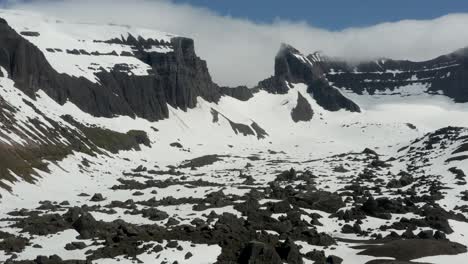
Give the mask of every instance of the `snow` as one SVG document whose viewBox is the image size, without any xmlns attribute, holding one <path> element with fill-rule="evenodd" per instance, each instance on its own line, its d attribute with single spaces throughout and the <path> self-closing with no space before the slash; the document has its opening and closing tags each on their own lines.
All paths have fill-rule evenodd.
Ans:
<svg viewBox="0 0 468 264">
<path fill-rule="evenodd" d="M 157 253 L 153 252 L 149 252 L 139 255 L 138 258 L 141 262 L 139 263 L 157 263 L 165 261 L 183 263 L 192 264 L 190 263 L 205 264 L 215 263 L 217 257 L 221 252 L 221 248 L 216 245 L 192 244 L 188 242 L 184 241 L 177 241 L 185 250 L 179 251 L 176 249 L 167 250 Z M 124 264 L 133 264 L 136 262 L 122 257 L 118 257 L 113 259 L 100 259 L 92 263 L 97 264 L 112 264 L 117 262 Z M 189 252 L 194 255 L 190 258 L 185 260 L 185 255 Z M 165 240 L 162 245 L 163 247 L 168 243 Z"/>
<path fill-rule="evenodd" d="M 300 170 L 311 170 L 321 178 L 316 187 L 338 192 L 363 166 L 357 155 L 354 161 L 334 161 L 334 154 L 359 152 L 368 147 L 378 150 L 386 158 L 397 155 L 396 150 L 428 132 L 447 126 L 468 126 L 468 104 L 455 104 L 445 96 L 423 93 L 428 88 L 412 75 L 411 80 L 416 82 L 392 91 L 388 90 L 372 94 L 357 95 L 341 89 L 343 94 L 361 106 L 362 113 L 354 113 L 343 110 L 335 112 L 326 111 L 315 102 L 304 84 L 289 84 L 291 88 L 287 94 L 272 94 L 262 91 L 246 102 L 223 96 L 218 103 L 211 103 L 199 98 L 196 108 L 185 111 L 169 107 L 170 118 L 157 122 L 123 116 L 108 118 L 95 117 L 82 111 L 72 103 L 58 104 L 43 91 L 38 91 L 36 101 L 15 88 L 5 69 L 0 68 L 5 77 L 0 77 L 0 98 L 19 111 L 13 111 L 11 123 L 16 130 L 29 132 L 41 140 L 46 140 L 41 132 L 26 125 L 35 117 L 46 127 L 53 127 L 43 116 L 36 113 L 24 100 L 31 102 L 50 119 L 70 129 L 77 129 L 60 118 L 67 113 L 82 123 L 101 127 L 124 133 L 131 129 L 143 130 L 148 134 L 152 147 L 141 146 L 141 151 L 122 151 L 117 154 L 91 156 L 77 152 L 56 163 L 49 162 L 49 173 L 37 171 L 39 177 L 34 185 L 23 181 L 7 184 L 13 187 L 13 193 L 1 189 L 0 218 L 18 208 L 37 208 L 38 196 L 42 200 L 67 200 L 73 205 L 89 204 L 89 197 L 79 197 L 79 193 L 102 193 L 107 200 L 96 204 L 103 205 L 110 201 L 131 199 L 142 201 L 153 198 L 160 199 L 168 196 L 202 198 L 209 193 L 222 190 L 225 194 L 242 195 L 249 191 L 243 187 L 239 174 L 240 169 L 247 172 L 259 186 L 265 186 L 279 171 L 294 167 Z M 25 37 L 42 50 L 53 67 L 58 71 L 97 82 L 95 71 L 87 68 L 92 65 L 108 69 L 119 63 L 133 65 L 132 74 L 145 75 L 149 67 L 133 57 L 73 55 L 62 52 L 48 53 L 47 48 L 80 49 L 105 53 L 115 51 L 119 54 L 124 51 L 132 52 L 130 47 L 93 41 L 131 35 L 170 41 L 173 35 L 161 32 L 116 25 L 99 26 L 88 24 L 69 23 L 22 12 L 0 11 L 0 15 L 19 31 L 38 31 L 40 37 Z M 169 165 L 177 165 L 187 160 L 208 154 L 226 155 L 222 160 L 194 171 L 186 169 L 182 172 L 191 180 L 201 179 L 214 183 L 224 184 L 223 187 L 200 187 L 174 186 L 144 189 L 142 196 L 132 197 L 133 191 L 110 189 L 124 173 L 140 165 L 153 169 L 164 169 Z M 457 195 L 467 187 L 455 184 L 447 169 L 456 166 L 468 172 L 466 160 L 448 164 L 444 162 L 457 146 L 453 145 L 442 155 L 430 154 L 433 165 L 429 168 L 433 174 L 441 175 L 441 181 L 450 188 L 439 204 L 451 209 L 461 201 Z M 85 258 L 85 251 L 65 251 L 63 241 L 74 240 L 76 231 L 67 230 L 49 237 L 35 237 L 32 242 L 43 245 L 42 249 L 28 247 L 19 257 L 23 259 L 51 252 L 65 258 Z M 213 263 L 222 250 L 217 245 L 192 245 L 188 242 L 178 241 L 184 246 L 184 251 L 170 250 L 162 252 L 159 259 L 176 260 L 180 263 Z M 175 206 L 157 207 L 186 224 L 211 212 L 241 214 L 231 206 L 193 212 L 193 203 Z M 114 215 L 97 212 L 91 212 L 96 219 L 108 221 L 120 219 L 137 224 L 164 224 L 165 220 L 156 222 L 138 215 L 125 214 L 124 209 L 114 209 L 118 212 Z M 342 235 L 340 223 L 324 212 L 304 209 L 307 213 L 320 213 L 322 226 L 317 227 L 318 231 L 345 238 L 358 239 L 355 235 Z M 337 246 L 325 249 L 327 253 L 342 257 L 349 263 L 364 263 L 374 258 L 355 254 L 359 251 L 339 242 Z M 290 112 L 296 105 L 299 92 L 304 96 L 314 111 L 313 121 L 294 123 Z M 254 136 L 236 135 L 227 120 L 248 125 L 255 122 L 269 134 L 264 140 Z M 13 133 L 0 126 L 0 141 L 12 147 L 24 146 L 34 139 L 22 133 Z M 463 254 L 456 256 L 440 256 L 421 259 L 416 261 L 439 263 L 463 263 L 468 256 Z M 452 240 L 467 244 L 467 223 L 449 222 L 458 231 L 448 236 Z M 361 226 L 374 229 L 385 223 L 382 219 L 368 217 Z M 388 170 L 397 173 L 404 166 L 395 161 L 394 168 L 380 171 L 377 176 L 389 181 Z M 355 170 L 340 175 L 330 174 L 332 167 L 342 165 Z M 101 259 L 94 263 L 134 263 L 130 260 L 120 257 L 116 259 Z M 154 263 L 157 253 L 146 253 L 137 257 L 145 263 Z M 153 46 L 149 52 L 172 52 L 168 46 Z M 19 230 L 9 228 L 7 223 L 0 223 L 1 229 L 18 235 Z M 304 253 L 313 249 L 324 250 L 301 241 Z M 212 108 L 220 113 L 219 122 L 213 123 Z M 401 215 L 393 214 L 392 222 L 401 217 L 416 218 L 413 214 Z M 90 160 L 90 168 L 80 166 L 83 159 Z M 183 150 L 171 147 L 172 142 L 183 144 Z M 172 175 L 157 175 L 159 180 L 170 179 Z M 194 255 L 190 260 L 184 260 L 188 250 Z M 313 54 L 313 62 L 322 60 L 319 54 Z M 253 155 L 263 158 L 257 161 L 246 159 Z M 313 63 L 301 55 L 296 56 L 305 62 Z M 279 200 L 260 200 L 262 204 Z M 252 168 L 246 169 L 247 162 L 253 164 Z M 284 164 L 269 161 L 282 160 Z M 273 149 L 277 154 L 267 153 Z M 285 216 L 277 213 L 274 217 Z M 341 74 L 333 70 L 331 74 Z M 410 128 L 409 123 L 417 128 Z M 389 229 L 384 234 L 394 231 Z M 389 71 L 396 74 L 400 71 Z"/>
<path fill-rule="evenodd" d="M 414 262 L 443 264 L 444 263 L 457 263 L 464 264 L 468 258 L 468 252 L 460 254 L 456 255 L 444 255 L 427 257 L 411 260 Z M 454 230 L 459 230 L 466 231 L 461 233 L 457 232 L 453 234 L 447 235 L 447 238 L 452 241 L 460 243 L 468 246 L 468 223 L 455 221 L 453 220 L 449 220 L 449 224 L 453 227 Z"/>
<path fill-rule="evenodd" d="M 27 247 L 24 251 L 18 254 L 18 260 L 29 260 L 34 259 L 38 256 L 42 255 L 45 256 L 49 255 L 51 251 L 60 256 L 64 259 L 85 259 L 86 257 L 85 251 L 92 250 L 99 248 L 99 246 L 90 246 L 93 242 L 90 240 L 77 240 L 76 238 L 79 234 L 74 230 L 66 230 L 57 234 L 48 236 L 46 237 L 42 236 L 34 237 L 31 241 L 31 245 L 39 245 L 43 248 L 36 248 L 32 246 Z M 84 249 L 80 250 L 75 250 L 69 251 L 64 248 L 68 241 L 75 241 L 84 242 L 88 247 Z"/>
<path fill-rule="evenodd" d="M 115 185 L 122 172 L 141 165 L 151 168 L 179 164 L 185 160 L 209 154 L 230 155 L 221 161 L 198 169 L 194 172 L 187 170 L 183 172 L 191 179 L 199 179 L 199 174 L 204 175 L 202 179 L 215 183 L 230 183 L 222 190 L 227 194 L 243 195 L 247 190 L 242 188 L 237 169 L 245 167 L 247 162 L 254 164 L 249 172 L 258 184 L 265 184 L 275 178 L 275 171 L 287 169 L 291 166 L 304 170 L 312 170 L 319 175 L 326 175 L 336 164 L 325 159 L 317 161 L 307 161 L 349 151 L 361 151 L 365 147 L 373 147 L 383 154 L 391 154 L 412 139 L 443 126 L 450 125 L 468 126 L 466 118 L 466 105 L 455 105 L 442 96 L 421 94 L 406 100 L 389 96 L 384 94 L 376 96 L 345 94 L 364 108 L 362 113 L 353 113 L 345 111 L 329 112 L 321 108 L 307 93 L 307 87 L 303 84 L 291 84 L 292 89 L 285 95 L 273 95 L 262 91 L 246 103 L 229 97 L 223 97 L 217 105 L 199 98 L 197 107 L 186 112 L 170 107 L 170 118 L 159 122 L 150 122 L 144 119 L 121 116 L 112 118 L 97 118 L 83 112 L 70 101 L 60 106 L 41 90 L 33 104 L 50 118 L 59 122 L 62 114 L 72 114 L 77 121 L 126 133 L 130 129 L 138 129 L 146 131 L 152 143 L 152 148 L 142 146 L 142 151 L 123 151 L 110 157 L 90 156 L 80 153 L 74 153 L 58 163 L 49 165 L 50 173 L 38 171 L 40 177 L 36 184 L 21 182 L 14 183 L 14 193 L 1 192 L 3 197 L 0 204 L 0 218 L 16 208 L 35 208 L 38 196 L 43 200 L 53 200 L 57 197 L 76 205 L 89 204 L 89 197 L 80 197 L 76 195 L 83 192 L 91 194 L 100 193 L 109 200 L 125 200 L 130 197 L 136 200 L 160 199 L 170 195 L 176 197 L 204 197 L 207 193 L 221 190 L 217 187 L 202 187 L 195 189 L 177 186 L 144 190 L 142 197 L 131 197 L 131 191 L 108 189 Z M 9 104 L 22 107 L 15 117 L 20 125 L 35 113 L 21 100 L 32 100 L 13 87 L 13 81 L 0 77 L 2 96 Z M 209 214 L 212 210 L 219 214 L 226 212 L 241 215 L 231 206 L 194 212 L 191 204 L 158 207 L 187 225 L 196 217 L 205 219 L 203 215 Z M 236 135 L 225 118 L 220 118 L 218 123 L 213 123 L 211 111 L 212 107 L 234 122 L 248 124 L 255 122 L 265 129 L 269 135 L 266 139 L 259 140 L 254 136 Z M 315 112 L 314 119 L 310 122 L 293 123 L 290 114 L 297 101 L 298 92 L 305 96 Z M 120 219 L 137 224 L 154 224 L 155 222 L 138 215 L 125 214 L 123 210 L 116 209 L 117 215 L 92 212 L 95 219 L 109 221 Z M 340 242 L 335 250 L 327 250 L 327 254 L 334 254 L 346 258 L 354 256 L 356 264 L 369 259 L 365 256 L 355 256 L 356 251 Z M 337 192 L 346 183 L 335 177 L 323 177 L 317 187 Z M 341 227 L 322 212 L 318 212 L 324 217 L 319 220 L 325 225 L 318 230 L 337 236 Z M 274 159 L 276 155 L 264 153 L 267 149 L 285 151 L 276 158 L 286 160 L 287 168 L 282 164 L 268 164 L 267 160 Z M 369 218 L 363 222 L 363 228 L 375 228 L 384 223 L 382 219 Z M 453 206 L 455 195 L 462 187 L 457 187 L 441 203 Z M 90 161 L 91 167 L 84 170 L 78 165 L 85 158 Z M 172 142 L 180 142 L 188 152 L 168 146 Z M 256 155 L 267 159 L 258 161 L 247 161 L 244 157 Z M 62 249 L 47 247 L 65 257 L 69 256 Z M 154 259 L 154 254 L 147 254 L 139 257 L 149 261 Z M 174 252 L 166 257 L 179 259 L 182 253 Z M 40 243 L 54 243 L 61 237 L 57 236 Z M 359 171 L 360 165 L 357 161 L 348 165 Z M 171 175 L 159 175 L 159 180 L 169 179 Z M 413 123 L 418 129 L 410 129 L 406 123 Z M 352 177 L 352 171 L 341 176 Z M 384 171 L 378 176 L 387 179 Z M 111 260 L 100 260 L 96 263 L 106 263 Z M 433 168 L 442 172 L 446 167 Z M 356 238 L 352 236 L 340 234 L 341 237 Z M 25 254 L 36 254 L 28 249 Z M 20 140 L 14 141 L 8 139 L 16 144 L 21 144 Z M 197 248 L 192 250 L 194 254 L 199 252 Z M 440 162 L 448 157 L 440 157 Z"/>
<path fill-rule="evenodd" d="M 118 56 L 123 52 L 133 53 L 132 47 L 118 44 L 111 44 L 95 41 L 105 41 L 116 38 L 128 37 L 130 35 L 137 37 L 150 38 L 170 42 L 171 38 L 176 36 L 170 34 L 153 30 L 144 29 L 140 29 L 128 26 L 110 25 L 98 25 L 78 23 L 71 23 L 25 11 L 12 11 L 0 9 L 0 15 L 18 32 L 26 31 L 39 32 L 40 36 L 23 36 L 39 48 L 45 55 L 52 67 L 60 73 L 66 73 L 69 75 L 77 77 L 83 77 L 93 82 L 98 83 L 99 79 L 94 75 L 102 69 L 109 71 L 117 64 L 127 64 L 130 69 L 129 74 L 140 75 L 147 75 L 151 67 L 134 57 L 126 56 Z M 97 52 L 101 54 L 107 54 L 115 52 L 119 55 L 79 55 L 69 54 L 66 50 L 83 50 L 88 53 Z M 167 46 L 154 46 L 148 51 L 164 53 L 171 52 L 171 48 Z M 55 49 L 55 52 L 51 52 L 46 49 Z"/>
</svg>

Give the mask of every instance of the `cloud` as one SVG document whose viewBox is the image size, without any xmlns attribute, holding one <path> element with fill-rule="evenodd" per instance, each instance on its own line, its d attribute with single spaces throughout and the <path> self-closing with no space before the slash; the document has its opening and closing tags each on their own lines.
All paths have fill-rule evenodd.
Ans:
<svg viewBox="0 0 468 264">
<path fill-rule="evenodd" d="M 361 28 L 351 28 L 340 31 L 329 31 L 311 26 L 304 22 L 278 19 L 271 24 L 260 24 L 244 19 L 220 15 L 210 10 L 185 4 L 176 4 L 170 1 L 159 0 L 41 0 L 17 1 L 9 0 L 9 8 L 27 9 L 74 21 L 100 23 L 116 23 L 151 28 L 194 38 L 198 55 L 207 61 L 211 74 L 216 82 L 223 85 L 253 85 L 272 74 L 274 58 L 282 42 L 290 44 L 307 54 L 320 50 L 327 55 L 341 57 L 350 60 L 361 60 L 385 57 L 397 59 L 425 60 L 468 46 L 468 32 L 465 27 L 468 23 L 468 14 L 452 14 L 432 20 L 407 20 Z"/>
</svg>

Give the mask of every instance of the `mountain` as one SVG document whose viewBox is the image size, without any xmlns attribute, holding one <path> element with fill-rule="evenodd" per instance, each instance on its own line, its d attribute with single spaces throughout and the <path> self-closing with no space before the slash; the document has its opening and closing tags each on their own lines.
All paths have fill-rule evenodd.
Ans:
<svg viewBox="0 0 468 264">
<path fill-rule="evenodd" d="M 360 112 L 360 107 L 342 95 L 339 90 L 331 86 L 325 76 L 322 67 L 318 67 L 314 64 L 320 64 L 320 60 L 310 59 L 301 54 L 299 51 L 289 45 L 283 44 L 275 59 L 275 72 L 274 76 L 259 83 L 259 88 L 267 91 L 271 93 L 286 93 L 289 89 L 288 83 L 303 83 L 308 85 L 307 92 L 311 94 L 317 103 L 326 110 L 333 111 L 344 109 L 354 112 Z"/>
<path fill-rule="evenodd" d="M 25 264 L 62 263 L 317 263 L 465 263 L 468 256 L 468 194 L 466 190 L 466 174 L 468 170 L 468 118 L 467 55 L 464 49 L 424 62 L 399 61 L 386 59 L 355 63 L 317 53 L 306 55 L 284 43 L 272 62 L 273 76 L 260 81 L 255 87 L 223 87 L 213 82 L 206 62 L 195 53 L 195 40 L 163 32 L 124 25 L 101 25 L 69 22 L 24 11 L 0 10 L 0 262 Z"/>
<path fill-rule="evenodd" d="M 326 73 L 326 78 L 336 86 L 342 88 L 348 89 L 355 93 L 360 94 L 366 93 L 371 94 L 378 94 L 384 92 L 401 93 L 401 90 L 416 90 L 414 86 L 420 87 L 421 91 L 415 91 L 431 94 L 442 94 L 452 99 L 458 103 L 464 103 L 468 102 L 467 80 L 468 54 L 467 48 L 427 61 L 420 62 L 402 61 L 387 59 L 383 59 L 353 64 L 338 60 L 331 59 L 320 64 Z"/>
</svg>

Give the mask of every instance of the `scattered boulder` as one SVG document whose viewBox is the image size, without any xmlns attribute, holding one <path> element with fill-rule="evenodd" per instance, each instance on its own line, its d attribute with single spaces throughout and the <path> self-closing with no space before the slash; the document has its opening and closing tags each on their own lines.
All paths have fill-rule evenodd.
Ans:
<svg viewBox="0 0 468 264">
<path fill-rule="evenodd" d="M 181 148 L 179 149 L 183 148 L 183 145 L 182 144 L 178 142 L 174 142 L 174 143 L 169 144 L 170 146 L 176 148 Z"/>
<path fill-rule="evenodd" d="M 260 242 L 256 241 L 252 241 L 247 244 L 242 250 L 240 254 L 238 261 L 239 264 L 267 264 L 265 263 L 274 264 L 282 264 L 283 262 L 281 258 L 278 254 L 273 246 Z"/>
<path fill-rule="evenodd" d="M 81 250 L 87 247 L 85 243 L 83 242 L 73 242 L 69 243 L 65 245 L 65 249 L 70 251 L 75 250 Z"/>
<path fill-rule="evenodd" d="M 408 239 L 404 240 L 395 240 L 379 245 L 370 245 L 364 250 L 357 254 L 378 257 L 389 257 L 399 261 L 408 261 L 415 259 L 431 256 L 442 255 L 454 255 L 467 252 L 467 246 L 457 243 L 443 240 L 425 239 Z"/>
<path fill-rule="evenodd" d="M 93 202 L 100 202 L 105 200 L 105 199 L 102 194 L 98 193 L 97 193 L 95 194 L 94 194 L 90 200 Z"/>
<path fill-rule="evenodd" d="M 276 249 L 276 250 L 283 261 L 293 264 L 299 264 L 303 263 L 302 257 L 300 253 L 299 249 L 295 243 L 289 237 L 285 242 L 280 244 Z"/>
</svg>

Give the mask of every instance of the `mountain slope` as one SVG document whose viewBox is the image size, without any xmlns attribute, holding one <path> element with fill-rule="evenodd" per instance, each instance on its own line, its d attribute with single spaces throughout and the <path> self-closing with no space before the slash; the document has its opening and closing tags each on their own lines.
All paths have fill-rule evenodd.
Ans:
<svg viewBox="0 0 468 264">
<path fill-rule="evenodd" d="M 156 262 L 203 263 L 335 263 L 388 263 L 389 259 L 402 263 L 465 263 L 467 256 L 468 200 L 466 191 L 468 106 L 464 101 L 465 87 L 464 55 L 456 53 L 423 63 L 389 61 L 354 65 L 317 54 L 305 56 L 289 45 L 283 45 L 274 61 L 275 74 L 255 87 L 220 87 L 212 82 L 205 62 L 196 55 L 193 40 L 161 32 L 117 25 L 99 25 L 72 23 L 25 12 L 0 11 L 0 62 L 0 253 L 0 262 L 25 264 L 54 263 L 152 263 Z"/>
<path fill-rule="evenodd" d="M 442 94 L 452 99 L 458 103 L 468 102 L 468 89 L 467 74 L 468 57 L 467 48 L 427 61 L 420 62 L 402 61 L 387 59 L 383 59 L 355 64 L 351 64 L 343 61 L 332 59 L 324 60 L 321 65 L 325 72 L 328 80 L 338 87 L 353 91 L 355 93 L 361 94 L 365 93 L 370 94 L 392 93 L 397 94 L 408 92 L 416 94 L 422 92 L 430 94 Z M 421 91 L 415 89 L 414 86 L 421 87 Z"/>
<path fill-rule="evenodd" d="M 259 88 L 267 91 L 271 93 L 286 93 L 289 89 L 288 83 L 303 83 L 308 85 L 307 93 L 310 93 L 320 106 L 329 111 L 337 111 L 341 109 L 345 109 L 355 113 L 361 111 L 358 106 L 350 100 L 345 97 L 335 88 L 330 86 L 323 73 L 320 67 L 316 67 L 313 62 L 300 53 L 299 51 L 289 45 L 283 44 L 275 59 L 275 74 L 274 76 L 259 83 Z"/>
</svg>

